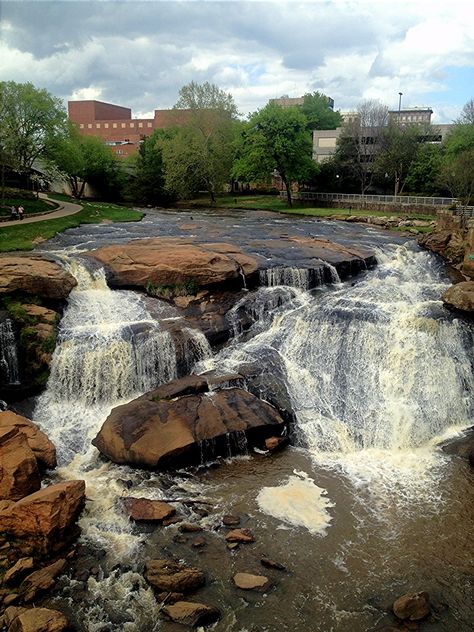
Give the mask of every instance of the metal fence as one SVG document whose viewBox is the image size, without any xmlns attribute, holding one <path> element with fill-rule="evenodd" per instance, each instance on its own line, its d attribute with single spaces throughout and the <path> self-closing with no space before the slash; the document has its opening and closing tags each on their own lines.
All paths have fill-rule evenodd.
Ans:
<svg viewBox="0 0 474 632">
<path fill-rule="evenodd" d="M 310 192 L 298 192 L 293 194 L 294 199 L 304 200 L 327 201 L 338 201 L 346 203 L 355 202 L 359 203 L 361 202 L 385 204 L 395 204 L 403 206 L 416 206 L 443 207 L 453 205 L 459 203 L 455 198 L 435 197 L 401 196 L 381 195 L 366 195 L 346 193 L 332 193 Z M 280 191 L 280 197 L 286 197 L 286 192 Z"/>
</svg>

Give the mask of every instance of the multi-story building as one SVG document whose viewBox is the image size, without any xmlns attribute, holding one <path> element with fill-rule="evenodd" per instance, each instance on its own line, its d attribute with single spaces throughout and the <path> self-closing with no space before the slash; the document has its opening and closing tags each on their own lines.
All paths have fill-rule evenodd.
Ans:
<svg viewBox="0 0 474 632">
<path fill-rule="evenodd" d="M 287 94 L 279 98 L 270 99 L 270 103 L 273 103 L 279 105 L 284 108 L 303 106 L 304 102 L 304 96 L 298 97 L 289 97 Z M 328 103 L 328 107 L 332 110 L 334 109 L 334 101 L 331 97 L 326 97 Z"/>
<path fill-rule="evenodd" d="M 130 108 L 115 105 L 93 100 L 86 101 L 68 101 L 68 108 L 69 118 L 78 128 L 81 134 L 99 137 L 112 148 L 115 154 L 123 158 L 137 152 L 141 141 L 152 133 L 154 129 L 161 129 L 184 124 L 188 119 L 191 111 L 182 109 L 160 110 L 155 110 L 153 118 L 134 119 Z"/>
<path fill-rule="evenodd" d="M 403 124 L 431 124 L 431 117 L 433 113 L 432 109 L 428 107 L 414 107 L 412 108 L 389 111 L 389 116 L 391 120 L 397 121 Z"/>
</svg>

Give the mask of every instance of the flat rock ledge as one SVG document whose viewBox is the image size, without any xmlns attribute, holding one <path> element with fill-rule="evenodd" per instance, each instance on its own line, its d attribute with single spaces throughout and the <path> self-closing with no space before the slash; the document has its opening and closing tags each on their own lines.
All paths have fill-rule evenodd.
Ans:
<svg viewBox="0 0 474 632">
<path fill-rule="evenodd" d="M 0 255 L 0 295 L 18 292 L 25 294 L 35 295 L 51 299 L 65 299 L 77 284 L 76 279 L 59 265 L 38 255 L 23 256 L 19 255 Z"/>
<path fill-rule="evenodd" d="M 229 388 L 218 391 L 209 391 L 206 379 L 198 376 L 174 381 L 112 410 L 98 434 L 92 442 L 106 457 L 117 463 L 149 468 L 179 467 L 213 458 L 218 455 L 228 456 L 240 452 L 249 445 L 263 445 L 266 438 L 282 432 L 286 425 L 275 408 L 243 389 Z"/>
<path fill-rule="evenodd" d="M 448 306 L 469 314 L 474 314 L 474 281 L 464 281 L 456 284 L 452 286 L 443 294 L 442 299 L 444 303 Z"/>
<path fill-rule="evenodd" d="M 9 632 L 61 632 L 67 629 L 69 624 L 67 618 L 60 612 L 46 608 L 27 608 L 10 606 L 5 610 L 4 620 Z"/>
</svg>

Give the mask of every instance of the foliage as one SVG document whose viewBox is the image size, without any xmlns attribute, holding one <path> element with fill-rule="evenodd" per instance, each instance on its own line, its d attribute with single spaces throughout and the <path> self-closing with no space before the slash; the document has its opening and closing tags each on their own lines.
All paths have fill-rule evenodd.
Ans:
<svg viewBox="0 0 474 632">
<path fill-rule="evenodd" d="M 371 185 L 374 175 L 374 163 L 381 146 L 381 138 L 388 121 L 388 108 L 377 101 L 368 100 L 361 103 L 357 110 L 357 115 L 343 126 L 343 131 L 338 139 L 336 153 L 334 159 L 340 170 L 348 173 L 358 180 L 361 194 L 365 194 Z"/>
<path fill-rule="evenodd" d="M 207 82 L 202 85 L 192 82 L 180 89 L 180 97 L 175 107 L 184 110 L 183 115 L 184 123 L 161 137 L 159 144 L 163 157 L 165 176 L 165 186 L 168 193 L 182 198 L 203 188 L 210 194 L 211 202 L 215 202 L 215 195 L 222 190 L 224 183 L 229 180 L 233 157 L 233 142 L 237 123 L 235 119 L 237 110 L 232 97 L 214 85 Z"/>
<path fill-rule="evenodd" d="M 24 207 L 26 215 L 40 213 L 45 213 L 53 210 L 58 207 L 58 205 L 41 199 L 36 199 L 36 197 L 25 199 L 22 191 L 21 196 L 13 197 L 5 197 L 2 202 L 3 206 L 0 206 L 0 216 L 10 215 L 11 206 L 15 206 L 17 207 L 21 205 Z"/>
<path fill-rule="evenodd" d="M 168 300 L 178 296 L 195 296 L 199 290 L 199 286 L 195 279 L 190 278 L 183 283 L 157 286 L 149 280 L 147 283 L 145 289 L 147 293 L 151 296 Z"/>
<path fill-rule="evenodd" d="M 406 189 L 411 192 L 415 192 L 430 196 L 440 194 L 440 174 L 442 165 L 443 157 L 442 149 L 439 145 L 430 143 L 424 143 L 419 146 L 416 155 L 410 165 L 405 182 Z"/>
<path fill-rule="evenodd" d="M 451 193 L 452 197 L 457 198 L 465 205 L 471 204 L 474 200 L 474 171 L 473 167 L 474 161 L 474 147 L 473 149 L 465 150 L 456 155 L 447 154 L 441 168 L 440 177 L 441 182 L 447 186 Z"/>
<path fill-rule="evenodd" d="M 12 81 L 0 82 L 0 143 L 2 163 L 21 173 L 30 171 L 35 160 L 43 156 L 49 144 L 55 139 L 64 135 L 66 131 L 66 113 L 62 105 L 61 100 L 51 95 L 44 89 L 37 89 L 30 83 L 20 84 Z"/>
<path fill-rule="evenodd" d="M 19 250 L 31 250 L 40 242 L 53 237 L 58 233 L 70 228 L 76 227 L 82 224 L 92 224 L 107 221 L 121 222 L 138 221 L 143 217 L 143 213 L 112 204 L 84 203 L 83 210 L 74 215 L 31 223 L 20 223 L 16 225 L 2 228 L 0 223 L 0 252 L 7 252 Z"/>
<path fill-rule="evenodd" d="M 237 158 L 232 169 L 234 178 L 249 181 L 267 180 L 273 172 L 277 171 L 284 183 L 287 194 L 288 205 L 292 206 L 291 189 L 292 182 L 307 182 L 317 170 L 317 166 L 312 159 L 312 142 L 305 115 L 298 108 L 283 108 L 276 104 L 271 103 L 252 115 L 242 131 L 237 148 Z"/>
<path fill-rule="evenodd" d="M 119 183 L 119 164 L 111 149 L 105 145 L 100 138 L 92 136 L 84 136 L 70 123 L 67 135 L 57 138 L 49 144 L 48 156 L 51 161 L 55 163 L 66 179 L 71 189 L 73 196 L 79 199 L 83 196 L 86 183 L 94 187 L 100 193 L 104 195 L 109 194 L 117 188 Z"/>
<path fill-rule="evenodd" d="M 153 134 L 144 139 L 140 146 L 138 155 L 132 157 L 133 163 L 133 177 L 130 178 L 130 184 L 127 193 L 133 200 L 145 204 L 165 204 L 169 202 L 171 197 L 165 191 L 165 172 L 163 156 L 163 144 L 169 135 L 165 130 L 154 130 Z"/>
<path fill-rule="evenodd" d="M 474 125 L 474 99 L 471 98 L 464 106 L 461 113 L 461 116 L 458 122 L 464 124 Z"/>
<path fill-rule="evenodd" d="M 308 129 L 313 130 L 317 129 L 324 130 L 334 129 L 342 125 L 342 117 L 339 112 L 334 112 L 329 106 L 327 97 L 323 94 L 319 92 L 304 94 L 304 102 L 301 109 L 307 120 Z"/>
</svg>

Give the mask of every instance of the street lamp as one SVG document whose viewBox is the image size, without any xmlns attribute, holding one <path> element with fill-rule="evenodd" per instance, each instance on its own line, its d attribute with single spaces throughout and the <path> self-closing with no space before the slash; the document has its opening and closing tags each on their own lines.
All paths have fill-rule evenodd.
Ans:
<svg viewBox="0 0 474 632">
<path fill-rule="evenodd" d="M 400 123 L 401 106 L 401 101 L 403 93 L 401 92 L 399 92 L 399 100 L 398 115 L 398 119 Z"/>
</svg>

